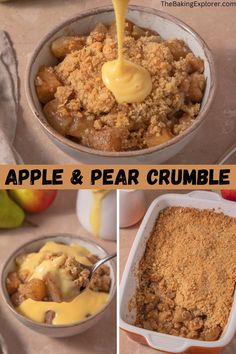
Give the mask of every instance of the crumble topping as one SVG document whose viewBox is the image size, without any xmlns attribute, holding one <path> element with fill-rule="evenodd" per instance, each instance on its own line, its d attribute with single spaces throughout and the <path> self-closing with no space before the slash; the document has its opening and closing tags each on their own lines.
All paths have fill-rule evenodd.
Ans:
<svg viewBox="0 0 236 354">
<path fill-rule="evenodd" d="M 198 115 L 205 88 L 204 67 L 203 60 L 195 56 L 183 41 L 177 39 L 163 40 L 157 33 L 140 28 L 130 22 L 126 22 L 124 49 L 124 57 L 144 67 L 151 73 L 153 87 L 151 93 L 142 103 L 124 104 L 118 104 L 113 95 L 103 84 L 101 72 L 102 67 L 105 62 L 116 59 L 117 55 L 117 42 L 115 24 L 108 26 L 100 24 L 86 37 L 75 36 L 58 38 L 52 43 L 51 50 L 60 62 L 54 68 L 43 66 L 39 71 L 35 80 L 36 89 L 39 99 L 44 105 L 44 112 L 48 121 L 56 131 L 81 144 L 98 150 L 111 151 L 125 151 L 141 149 L 158 145 L 180 134 L 192 124 Z"/>
<path fill-rule="evenodd" d="M 208 341 L 218 340 L 227 323 L 233 300 L 236 278 L 236 219 L 210 210 L 199 210 L 191 208 L 175 207 L 168 207 L 160 213 L 152 233 L 147 243 L 144 255 L 140 262 L 138 270 L 138 285 L 132 306 L 137 307 L 137 314 L 135 324 L 139 327 L 167 334 Z"/>
</svg>

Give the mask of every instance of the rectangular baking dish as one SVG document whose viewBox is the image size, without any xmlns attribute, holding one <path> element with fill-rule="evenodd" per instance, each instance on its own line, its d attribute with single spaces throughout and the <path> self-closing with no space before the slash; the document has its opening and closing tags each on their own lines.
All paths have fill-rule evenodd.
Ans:
<svg viewBox="0 0 236 354">
<path fill-rule="evenodd" d="M 153 201 L 148 210 L 137 233 L 128 258 L 120 285 L 120 327 L 134 340 L 140 343 L 145 344 L 157 350 L 169 353 L 214 354 L 218 353 L 226 346 L 230 343 L 233 338 L 236 331 L 236 291 L 234 295 L 234 299 L 228 322 L 219 340 L 211 342 L 189 339 L 173 336 L 139 328 L 133 325 L 135 317 L 135 310 L 129 310 L 129 302 L 135 292 L 137 282 L 136 277 L 136 270 L 140 260 L 144 253 L 147 241 L 153 229 L 156 220 L 161 210 L 167 207 L 172 206 L 190 207 L 200 209 L 213 209 L 217 212 L 222 212 L 226 215 L 236 217 L 236 203 L 224 200 L 219 194 L 213 192 L 195 191 L 188 194 L 166 194 L 159 197 Z"/>
</svg>

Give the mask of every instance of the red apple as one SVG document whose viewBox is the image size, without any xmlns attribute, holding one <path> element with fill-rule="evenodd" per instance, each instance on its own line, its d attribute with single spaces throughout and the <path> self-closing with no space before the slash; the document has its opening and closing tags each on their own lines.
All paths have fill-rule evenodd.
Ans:
<svg viewBox="0 0 236 354">
<path fill-rule="evenodd" d="M 222 190 L 221 193 L 223 198 L 228 200 L 235 201 L 236 201 L 236 190 Z"/>
<path fill-rule="evenodd" d="M 13 190 L 9 191 L 10 196 L 15 200 L 17 204 L 21 206 L 24 210 L 30 213 L 37 213 L 41 212 L 45 210 L 51 205 L 55 198 L 57 194 L 57 190 L 40 190 L 20 189 L 16 189 L 18 190 Z"/>
</svg>

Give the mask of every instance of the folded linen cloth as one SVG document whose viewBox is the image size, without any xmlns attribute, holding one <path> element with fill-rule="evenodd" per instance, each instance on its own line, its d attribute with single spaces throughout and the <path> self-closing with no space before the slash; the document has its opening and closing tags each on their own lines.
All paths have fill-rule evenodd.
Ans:
<svg viewBox="0 0 236 354">
<path fill-rule="evenodd" d="M 22 159 L 16 151 L 13 145 L 14 140 L 16 131 L 17 117 L 19 98 L 18 84 L 17 67 L 16 61 L 13 49 L 9 38 L 6 32 L 0 30 L 0 164 L 22 163 Z"/>
</svg>

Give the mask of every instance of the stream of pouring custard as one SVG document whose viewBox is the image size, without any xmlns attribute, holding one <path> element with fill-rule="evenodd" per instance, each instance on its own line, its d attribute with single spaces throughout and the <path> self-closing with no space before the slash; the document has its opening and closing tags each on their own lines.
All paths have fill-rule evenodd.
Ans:
<svg viewBox="0 0 236 354">
<path fill-rule="evenodd" d="M 125 16 L 129 0 L 113 0 L 113 4 L 115 12 L 117 29 L 118 51 L 118 56 L 117 60 L 106 62 L 102 68 L 102 78 L 105 85 L 114 95 L 118 103 L 137 103 L 141 102 L 151 93 L 152 87 L 152 82 L 150 74 L 146 69 L 123 58 L 123 49 L 125 26 Z"/>
<path fill-rule="evenodd" d="M 95 292 L 87 288 L 81 294 L 76 296 L 73 280 L 68 274 L 65 269 L 61 268 L 63 257 L 70 256 L 75 257 L 77 261 L 84 264 L 91 265 L 91 263 L 87 258 L 89 251 L 85 248 L 77 244 L 65 245 L 53 242 L 47 242 L 40 250 L 39 252 L 29 254 L 19 267 L 19 271 L 26 270 L 30 271 L 31 275 L 31 279 L 35 278 L 39 279 L 43 279 L 45 275 L 49 272 L 59 285 L 64 301 L 60 303 L 55 302 L 35 301 L 31 299 L 28 299 L 22 302 L 20 306 L 16 307 L 18 312 L 28 318 L 37 322 L 44 323 L 45 313 L 50 310 L 55 312 L 55 317 L 53 320 L 53 325 L 60 325 L 67 324 L 84 320 L 87 316 L 96 314 L 105 304 L 108 300 L 109 294 L 101 292 Z M 45 253 L 47 253 L 50 252 L 62 254 L 53 260 L 45 259 Z"/>
<path fill-rule="evenodd" d="M 93 200 L 92 205 L 90 216 L 90 219 L 89 219 L 93 234 L 97 237 L 99 236 L 101 226 L 102 218 L 102 201 L 106 195 L 111 191 L 107 190 L 93 190 L 92 193 Z"/>
</svg>

